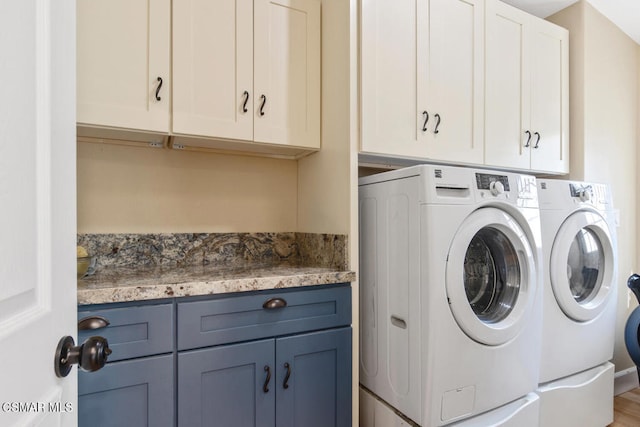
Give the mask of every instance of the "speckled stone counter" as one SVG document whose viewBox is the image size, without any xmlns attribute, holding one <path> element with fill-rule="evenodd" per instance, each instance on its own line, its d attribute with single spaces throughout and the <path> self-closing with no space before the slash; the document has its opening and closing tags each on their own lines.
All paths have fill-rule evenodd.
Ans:
<svg viewBox="0 0 640 427">
<path fill-rule="evenodd" d="M 97 260 L 95 274 L 78 280 L 78 301 L 80 305 L 144 300 L 307 286 L 349 282 L 355 280 L 355 273 L 347 270 L 346 247 L 346 236 L 299 233 L 227 233 L 203 234 L 147 234 L 143 235 L 127 234 L 86 234 L 78 236 L 78 244 L 84 246 Z"/>
<path fill-rule="evenodd" d="M 350 282 L 355 280 L 355 273 L 348 271 L 337 271 L 325 268 L 275 266 L 256 268 L 221 270 L 206 266 L 189 266 L 187 267 L 167 268 L 117 269 L 78 281 L 78 304 L 90 304 L 131 301 L 237 292 L 306 286 Z"/>
</svg>

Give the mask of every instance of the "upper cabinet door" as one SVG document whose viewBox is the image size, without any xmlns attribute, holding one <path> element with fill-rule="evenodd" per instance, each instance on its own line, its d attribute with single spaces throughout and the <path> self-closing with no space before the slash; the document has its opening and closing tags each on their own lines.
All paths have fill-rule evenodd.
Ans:
<svg viewBox="0 0 640 427">
<path fill-rule="evenodd" d="M 531 169 L 538 171 L 547 171 L 565 173 L 569 172 L 569 123 L 568 46 L 568 33 L 565 29 L 544 21 L 537 21 L 532 28 L 533 49 L 532 53 L 533 61 L 531 65 L 532 74 L 531 103 L 531 127 L 534 131 L 534 138 L 532 142 Z"/>
<path fill-rule="evenodd" d="M 77 122 L 83 124 L 164 132 L 169 132 L 170 84 L 169 78 L 170 62 L 170 0 L 77 0 Z"/>
<path fill-rule="evenodd" d="M 253 91 L 253 0 L 173 0 L 173 133 L 251 140 L 253 136 L 253 107 L 255 95 Z"/>
<path fill-rule="evenodd" d="M 254 141 L 314 148 L 320 148 L 320 2 L 315 0 L 255 0 L 254 27 L 254 86 L 255 92 L 253 100 L 254 128 Z"/>
<path fill-rule="evenodd" d="M 479 164 L 483 164 L 484 113 L 484 0 L 429 0 L 429 17 L 428 52 L 420 52 L 428 57 L 428 96 L 418 100 L 419 110 L 426 110 L 430 116 L 427 126 L 427 157 L 434 159 Z"/>
<path fill-rule="evenodd" d="M 499 1 L 487 1 L 486 6 L 486 89 L 485 120 L 485 162 L 490 165 L 528 170 L 530 166 L 530 148 L 533 135 L 530 124 L 530 68 L 531 58 L 529 54 L 530 37 L 528 29 L 531 16 Z"/>
<path fill-rule="evenodd" d="M 421 0 L 405 2 L 386 1 L 363 1 L 361 23 L 361 151 L 378 154 L 473 163 L 483 163 L 483 55 L 484 15 L 483 0 Z"/>
<path fill-rule="evenodd" d="M 485 138 L 485 161 L 487 165 L 542 172 L 567 173 L 569 169 L 568 50 L 568 31 L 552 23 L 539 19 L 496 0 L 488 0 L 487 4 Z"/>
<path fill-rule="evenodd" d="M 361 67 L 360 71 L 361 81 L 361 152 L 404 156 L 425 157 L 425 151 L 422 129 L 423 121 L 426 117 L 418 109 L 418 99 L 426 100 L 427 96 L 424 82 L 418 82 L 418 44 L 426 46 L 428 10 L 428 3 L 424 0 L 403 1 L 391 0 L 361 0 Z M 426 74 L 427 70 L 426 57 L 422 56 L 421 61 L 421 74 Z"/>
</svg>

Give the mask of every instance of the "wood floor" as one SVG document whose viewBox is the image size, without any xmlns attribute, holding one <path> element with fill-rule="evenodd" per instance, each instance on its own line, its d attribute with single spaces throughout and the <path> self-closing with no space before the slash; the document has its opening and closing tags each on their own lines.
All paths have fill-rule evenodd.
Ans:
<svg viewBox="0 0 640 427">
<path fill-rule="evenodd" d="M 638 388 L 614 397 L 614 422 L 609 427 L 640 427 L 640 388 Z"/>
</svg>

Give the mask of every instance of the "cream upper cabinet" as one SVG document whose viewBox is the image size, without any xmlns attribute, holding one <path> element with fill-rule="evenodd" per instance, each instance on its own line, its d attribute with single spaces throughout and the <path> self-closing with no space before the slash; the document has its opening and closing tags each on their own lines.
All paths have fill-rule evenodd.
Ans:
<svg viewBox="0 0 640 427">
<path fill-rule="evenodd" d="M 173 133 L 181 135 L 251 141 L 318 149 L 320 145 L 320 3 L 316 0 L 173 0 Z M 206 138 L 185 142 L 207 147 L 217 145 Z"/>
<path fill-rule="evenodd" d="M 171 99 L 170 80 L 170 0 L 77 0 L 77 121 L 79 125 L 92 125 L 160 132 L 169 132 Z"/>
<path fill-rule="evenodd" d="M 320 2 L 315 0 L 255 0 L 254 45 L 254 118 L 254 141 L 315 148 L 320 148 L 320 33 Z"/>
<path fill-rule="evenodd" d="M 173 0 L 173 76 L 174 86 L 172 131 L 184 134 L 251 140 L 253 136 L 254 97 L 253 86 L 253 0 Z"/>
<path fill-rule="evenodd" d="M 485 164 L 493 166 L 556 173 L 567 173 L 569 168 L 568 51 L 568 33 L 565 29 L 530 15 L 496 0 L 486 0 L 486 93 L 485 116 Z"/>
<path fill-rule="evenodd" d="M 483 62 L 484 2 L 480 0 L 420 0 L 401 2 L 390 0 L 362 0 L 361 33 L 361 152 L 375 154 L 452 161 L 477 164 L 483 162 L 483 102 L 484 66 Z"/>
<path fill-rule="evenodd" d="M 531 65 L 532 74 L 531 79 L 531 129 L 534 133 L 532 140 L 531 169 L 535 171 L 544 171 L 562 173 L 569 173 L 569 56 L 568 51 L 569 35 L 567 30 L 543 20 L 537 20 L 532 27 L 533 57 L 535 61 Z"/>
</svg>

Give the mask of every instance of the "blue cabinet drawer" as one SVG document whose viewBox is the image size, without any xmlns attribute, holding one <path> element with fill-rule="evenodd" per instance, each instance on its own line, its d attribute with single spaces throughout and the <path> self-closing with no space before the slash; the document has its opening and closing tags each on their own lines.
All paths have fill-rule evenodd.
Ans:
<svg viewBox="0 0 640 427">
<path fill-rule="evenodd" d="M 179 302 L 177 311 L 178 321 L 178 350 L 182 350 L 302 332 L 348 325 L 351 323 L 351 289 L 349 284 L 327 288 L 271 291 L 266 291 L 251 295 L 241 296 L 227 296 L 208 300 L 185 302 Z M 265 308 L 269 303 L 273 308 Z"/>
<path fill-rule="evenodd" d="M 99 335 L 106 338 L 113 352 L 109 357 L 109 362 L 126 359 L 171 352 L 173 348 L 174 326 L 174 313 L 173 304 L 164 304 L 160 305 L 152 305 L 82 311 L 78 311 L 78 320 L 93 316 L 100 316 L 106 318 L 110 324 L 103 328 L 90 330 L 78 331 L 78 341 L 81 343 L 90 336 Z"/>
</svg>

